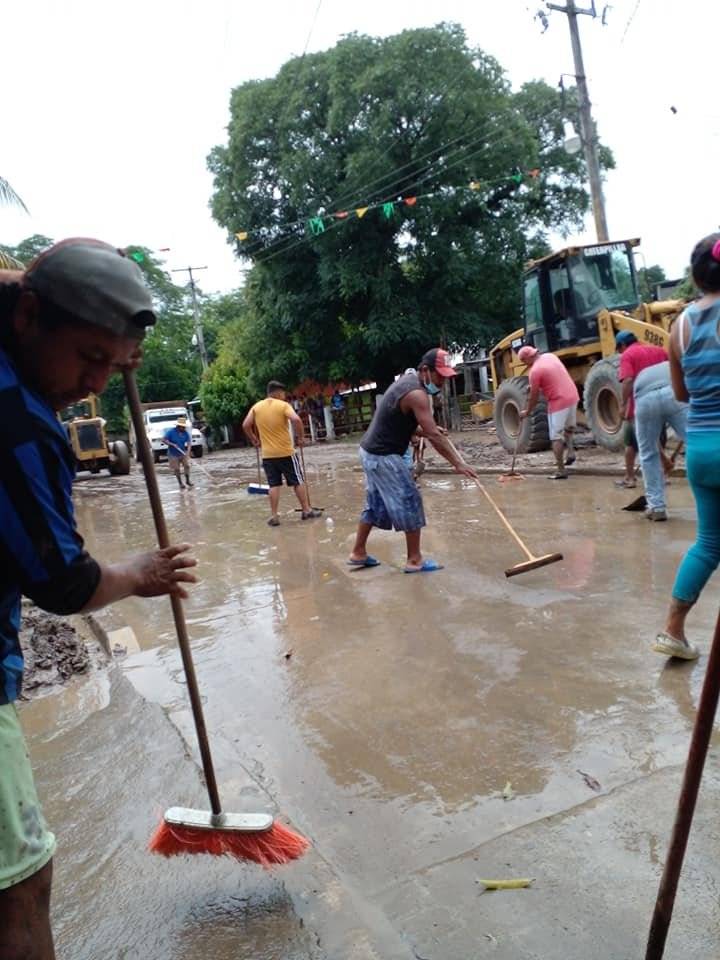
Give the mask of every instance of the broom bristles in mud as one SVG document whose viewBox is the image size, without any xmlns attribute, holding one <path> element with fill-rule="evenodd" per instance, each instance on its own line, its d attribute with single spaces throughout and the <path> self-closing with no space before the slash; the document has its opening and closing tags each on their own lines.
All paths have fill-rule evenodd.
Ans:
<svg viewBox="0 0 720 960">
<path fill-rule="evenodd" d="M 238 860 L 255 862 L 266 868 L 287 863 L 302 856 L 310 846 L 309 840 L 276 820 L 268 830 L 243 832 L 230 830 L 200 828 L 170 824 L 163 819 L 151 837 L 148 847 L 150 851 L 168 857 L 187 854 L 208 854 L 214 856 L 231 856 Z"/>
</svg>

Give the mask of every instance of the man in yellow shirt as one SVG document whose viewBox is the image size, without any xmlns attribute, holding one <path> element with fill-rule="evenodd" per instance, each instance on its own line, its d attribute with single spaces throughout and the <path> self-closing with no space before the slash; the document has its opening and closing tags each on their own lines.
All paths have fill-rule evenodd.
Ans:
<svg viewBox="0 0 720 960">
<path fill-rule="evenodd" d="M 301 419 L 286 400 L 285 386 L 277 381 L 270 381 L 267 386 L 267 397 L 254 405 L 243 422 L 243 430 L 253 446 L 261 448 L 262 462 L 269 486 L 271 516 L 268 522 L 269 526 L 278 526 L 280 522 L 278 515 L 280 492 L 283 476 L 287 485 L 293 488 L 302 508 L 302 520 L 320 517 L 321 511 L 311 508 L 301 468 L 295 450 L 295 445 L 302 445 L 304 428 Z M 294 427 L 295 444 L 291 434 Z"/>
</svg>

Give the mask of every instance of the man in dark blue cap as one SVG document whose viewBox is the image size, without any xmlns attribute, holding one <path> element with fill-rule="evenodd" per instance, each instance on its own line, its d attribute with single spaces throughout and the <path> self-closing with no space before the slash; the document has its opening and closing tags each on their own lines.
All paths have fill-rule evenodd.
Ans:
<svg viewBox="0 0 720 960">
<path fill-rule="evenodd" d="M 186 595 L 183 584 L 196 580 L 187 568 L 195 565 L 185 543 L 108 566 L 90 557 L 76 528 L 72 499 L 74 459 L 56 412 L 90 393 L 101 393 L 113 371 L 138 366 L 145 329 L 155 322 L 151 298 L 138 267 L 115 248 L 96 240 L 72 239 L 56 244 L 39 256 L 26 271 L 0 271 L 0 404 L 3 410 L 3 429 L 0 433 L 0 959 L 5 960 L 55 960 L 49 913 L 54 838 L 43 818 L 15 705 L 22 690 L 23 658 L 18 635 L 23 594 L 44 610 L 63 615 L 96 609 L 129 596 Z"/>
</svg>

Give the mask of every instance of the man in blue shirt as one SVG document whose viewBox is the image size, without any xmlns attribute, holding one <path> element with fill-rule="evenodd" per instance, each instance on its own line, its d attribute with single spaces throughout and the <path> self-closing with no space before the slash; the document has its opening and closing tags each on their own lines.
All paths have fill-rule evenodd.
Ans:
<svg viewBox="0 0 720 960">
<path fill-rule="evenodd" d="M 187 417 L 179 416 L 175 427 L 165 432 L 163 442 L 168 446 L 168 463 L 177 480 L 182 491 L 182 483 L 180 472 L 182 466 L 187 487 L 194 486 L 190 480 L 190 464 L 189 451 L 191 440 L 191 436 L 187 426 Z"/>
<path fill-rule="evenodd" d="M 75 239 L 56 244 L 37 258 L 26 271 L 0 271 L 0 407 L 4 412 L 0 442 L 0 956 L 4 960 L 52 960 L 55 956 L 49 918 L 50 891 L 55 840 L 42 815 L 15 707 L 22 688 L 23 659 L 18 637 L 22 594 L 44 609 L 62 615 L 96 609 L 129 596 L 187 595 L 182 584 L 196 580 L 187 568 L 195 565 L 182 544 L 109 566 L 88 555 L 76 527 L 71 495 L 74 461 L 55 412 L 91 393 L 102 392 L 112 371 L 138 366 L 145 328 L 155 322 L 151 299 L 138 267 L 115 248 L 99 241 Z"/>
</svg>

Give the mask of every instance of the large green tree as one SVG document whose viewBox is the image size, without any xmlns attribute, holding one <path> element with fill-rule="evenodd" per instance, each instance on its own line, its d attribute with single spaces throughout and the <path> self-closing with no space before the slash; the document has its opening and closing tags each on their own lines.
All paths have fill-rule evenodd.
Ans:
<svg viewBox="0 0 720 960">
<path fill-rule="evenodd" d="M 384 383 L 433 343 L 478 343 L 517 325 L 520 274 L 525 258 L 544 248 L 544 231 L 578 227 L 588 206 L 583 158 L 563 151 L 563 120 L 577 119 L 572 92 L 564 97 L 544 83 L 531 83 L 514 94 L 497 60 L 468 44 L 461 26 L 446 24 L 383 38 L 349 35 L 328 51 L 288 61 L 274 78 L 246 83 L 232 91 L 228 144 L 214 148 L 208 161 L 215 180 L 212 213 L 230 235 L 247 232 L 247 240 L 236 241 L 238 253 L 253 262 L 247 287 L 248 312 L 245 330 L 254 372 L 261 380 L 273 375 L 293 381 L 306 376 L 355 381 L 372 376 Z M 409 197 L 412 204 L 396 205 L 388 216 L 375 208 L 358 218 L 353 209 Z M 324 215 L 324 232 L 309 236 L 308 219 Z M 343 211 L 351 215 L 334 221 L 332 214 Z M 605 167 L 612 163 L 608 151 L 602 151 Z M 517 175 L 538 169 L 536 178 Z"/>
<path fill-rule="evenodd" d="M 214 427 L 236 424 L 243 418 L 254 397 L 253 390 L 254 384 L 249 375 L 247 333 L 247 313 L 244 294 L 240 291 L 215 298 L 207 304 L 203 316 L 205 328 L 210 334 L 216 350 L 216 358 L 203 378 L 200 390 L 203 411 L 208 422 Z"/>
<path fill-rule="evenodd" d="M 157 321 L 147 332 L 143 346 L 143 362 L 137 373 L 138 388 L 143 402 L 167 400 L 190 400 L 197 394 L 202 372 L 197 350 L 193 343 L 194 321 L 186 289 L 175 284 L 161 262 L 149 249 L 139 246 L 129 246 L 126 253 L 138 263 L 152 295 Z M 121 432 L 126 426 L 125 400 L 121 377 L 112 377 L 102 397 L 103 412 L 113 432 Z"/>
</svg>

